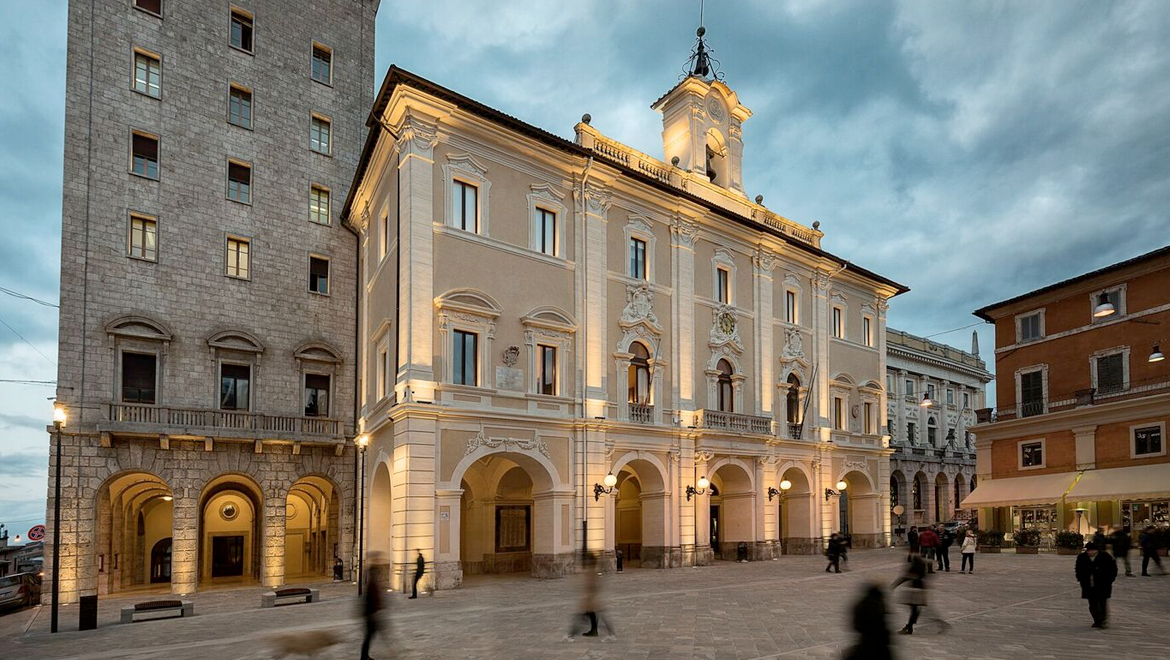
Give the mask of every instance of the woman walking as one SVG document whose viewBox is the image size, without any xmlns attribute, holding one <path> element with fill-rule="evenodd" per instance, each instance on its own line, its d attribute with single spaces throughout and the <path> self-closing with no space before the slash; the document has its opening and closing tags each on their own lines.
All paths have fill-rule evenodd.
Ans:
<svg viewBox="0 0 1170 660">
<path fill-rule="evenodd" d="M 975 533 L 971 530 L 967 530 L 961 544 L 961 557 L 962 557 L 960 573 L 970 572 L 974 573 L 974 555 L 977 549 L 977 539 Z M 968 572 L 967 566 L 970 567 Z"/>
</svg>

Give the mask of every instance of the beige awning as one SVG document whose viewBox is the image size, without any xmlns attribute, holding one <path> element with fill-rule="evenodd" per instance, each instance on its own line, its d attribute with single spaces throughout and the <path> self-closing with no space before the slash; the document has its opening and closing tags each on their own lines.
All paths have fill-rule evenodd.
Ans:
<svg viewBox="0 0 1170 660">
<path fill-rule="evenodd" d="M 1073 484 L 1077 476 L 1077 472 L 1062 473 L 990 480 L 984 480 L 962 502 L 961 508 L 1044 505 L 1056 504 Z"/>
<path fill-rule="evenodd" d="M 1170 499 L 1170 463 L 1157 464 L 1097 470 L 1086 470 L 1068 495 L 1069 501 L 1102 501 L 1111 500 Z"/>
</svg>

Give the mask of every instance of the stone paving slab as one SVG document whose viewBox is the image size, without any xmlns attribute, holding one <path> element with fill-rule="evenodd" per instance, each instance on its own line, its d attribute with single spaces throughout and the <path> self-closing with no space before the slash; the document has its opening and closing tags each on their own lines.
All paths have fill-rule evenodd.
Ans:
<svg viewBox="0 0 1170 660">
<path fill-rule="evenodd" d="M 872 581 L 887 586 L 902 568 L 902 550 L 855 551 L 850 572 L 826 575 L 819 557 L 785 557 L 776 562 L 722 563 L 698 569 L 632 570 L 603 579 L 608 612 L 620 635 L 613 643 L 590 637 L 562 641 L 580 597 L 572 580 L 536 580 L 515 576 L 469 579 L 465 588 L 415 600 L 390 595 L 389 636 L 376 642 L 374 656 L 421 659 L 507 659 L 766 660 L 785 658 L 840 658 L 852 642 L 848 612 L 864 586 Z M 1072 574 L 1074 558 L 1051 555 L 980 555 L 976 574 L 942 573 L 931 580 L 931 605 L 912 637 L 895 636 L 895 657 L 989 659 L 1114 657 L 1163 659 L 1170 655 L 1170 577 L 1119 578 L 1111 604 L 1111 629 L 1095 631 Z M 26 634 L 0 617 L 0 647 L 18 657 L 98 659 L 270 658 L 265 640 L 283 630 L 327 629 L 337 632 L 344 641 L 318 658 L 353 658 L 361 641 L 354 586 L 322 584 L 323 603 L 259 609 L 260 588 L 195 593 L 196 617 L 121 625 L 113 623 L 118 607 L 138 599 L 108 598 L 101 601 L 99 630 L 48 635 L 48 610 L 43 607 Z M 888 598 L 889 624 L 894 631 L 905 621 L 907 609 Z M 62 622 L 76 628 L 76 608 L 62 610 Z M 947 633 L 932 618 L 942 618 L 952 625 Z"/>
</svg>

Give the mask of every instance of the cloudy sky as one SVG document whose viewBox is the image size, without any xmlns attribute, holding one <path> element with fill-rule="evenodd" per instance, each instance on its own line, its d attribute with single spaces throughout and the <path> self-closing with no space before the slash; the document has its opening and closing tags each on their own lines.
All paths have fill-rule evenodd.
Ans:
<svg viewBox="0 0 1170 660">
<path fill-rule="evenodd" d="M 890 325 L 925 336 L 971 325 L 974 308 L 1170 243 L 1170 7 L 1164 2 L 967 2 L 855 0 L 709 0 L 706 17 L 709 39 L 728 81 L 755 115 L 745 125 L 745 182 L 749 195 L 764 194 L 769 208 L 806 225 L 820 220 L 826 249 L 912 287 L 891 305 Z M 583 112 L 591 113 L 596 129 L 646 152 L 661 154 L 660 118 L 648 105 L 676 82 L 692 45 L 699 0 L 430 0 L 424 3 L 383 0 L 378 23 L 377 73 L 396 64 L 567 138 Z M 58 283 L 66 22 L 65 0 L 0 3 L 0 39 L 9 57 L 0 84 L 0 286 L 55 303 Z M 0 382 L 0 520 L 18 532 L 43 519 L 50 387 Z M 52 380 L 55 376 L 56 310 L 1 294 L 0 337 L 0 379 Z M 970 328 L 936 337 L 969 349 Z M 992 343 L 987 327 L 979 327 L 985 356 Z"/>
</svg>

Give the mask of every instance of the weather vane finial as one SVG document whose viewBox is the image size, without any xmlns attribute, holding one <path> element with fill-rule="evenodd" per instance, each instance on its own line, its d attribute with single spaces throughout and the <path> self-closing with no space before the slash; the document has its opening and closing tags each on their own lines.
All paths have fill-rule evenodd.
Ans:
<svg viewBox="0 0 1170 660">
<path fill-rule="evenodd" d="M 718 69 L 719 61 L 712 57 L 713 50 L 708 47 L 705 41 L 705 35 L 706 31 L 704 26 L 705 0 L 700 0 L 700 24 L 696 32 L 696 44 L 684 68 L 684 73 L 679 77 L 696 76 L 704 78 L 712 78 L 716 80 L 723 80 L 724 76 Z"/>
</svg>

